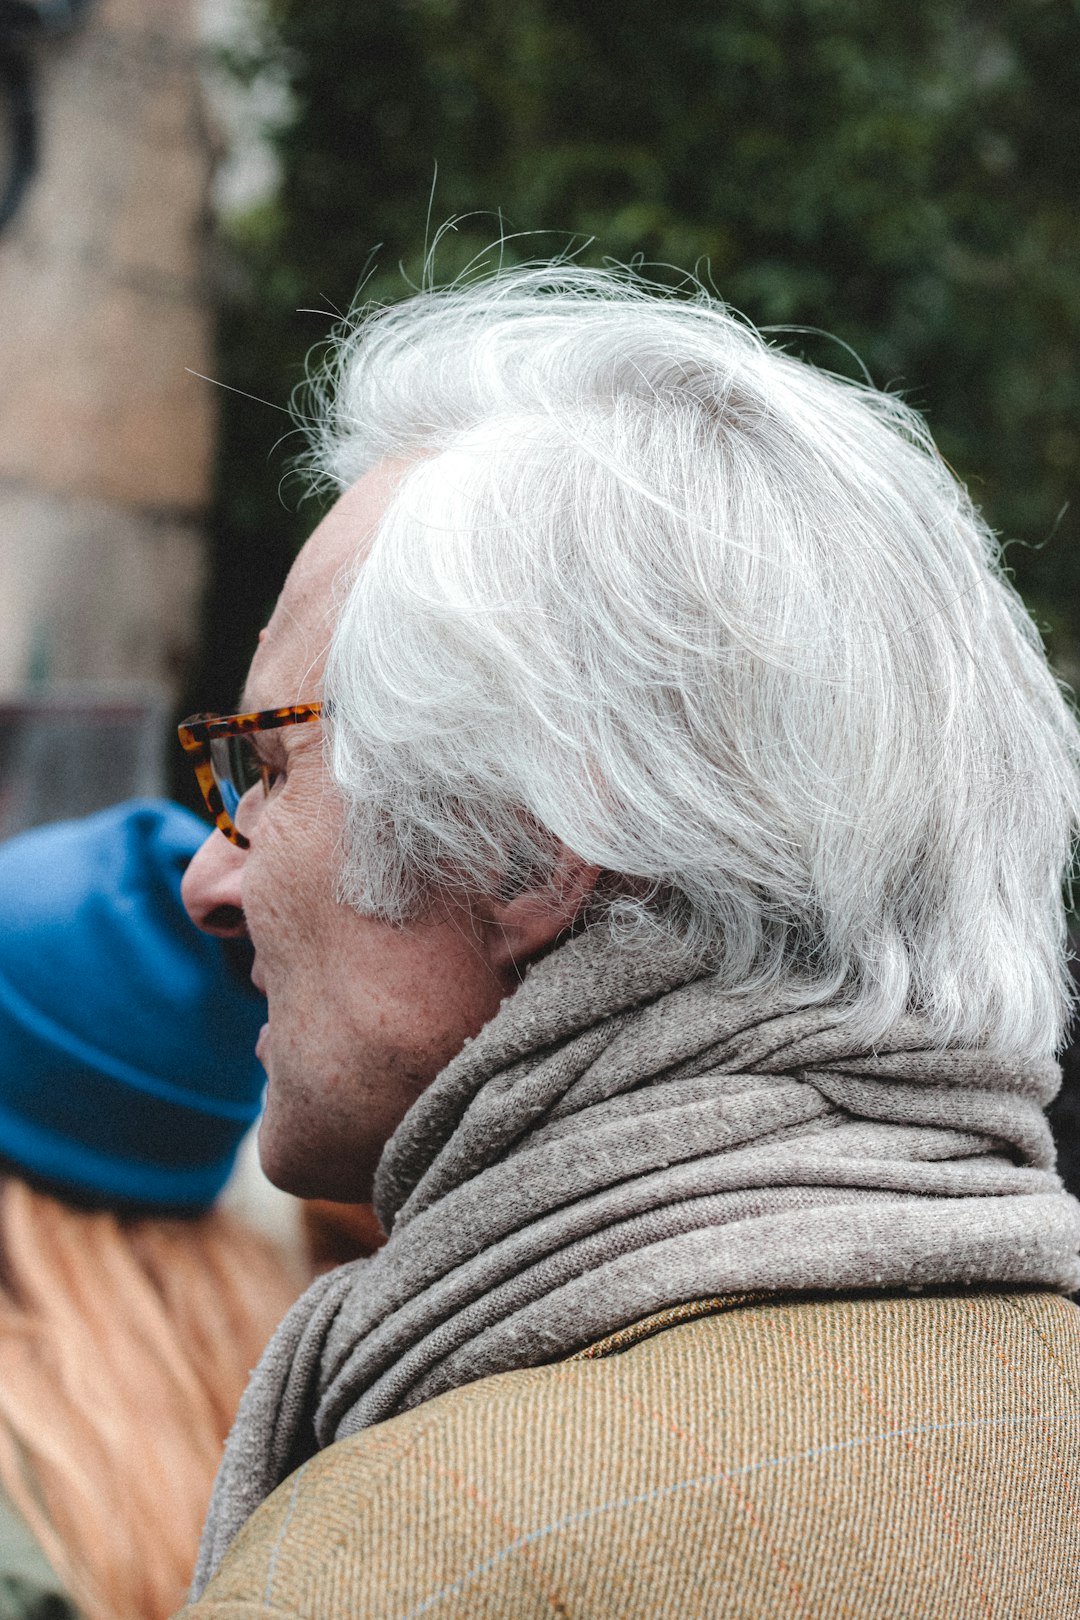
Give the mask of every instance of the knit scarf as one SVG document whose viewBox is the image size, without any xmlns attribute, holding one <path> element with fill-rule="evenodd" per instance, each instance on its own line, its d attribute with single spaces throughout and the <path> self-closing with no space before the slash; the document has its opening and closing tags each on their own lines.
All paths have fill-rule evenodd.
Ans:
<svg viewBox="0 0 1080 1620">
<path fill-rule="evenodd" d="M 735 1291 L 883 1289 L 994 1283 L 1080 1286 L 1080 1206 L 1061 1190 L 1044 1109 L 1058 1085 L 1056 1064 L 1001 1061 L 978 1051 L 934 1048 L 917 1018 L 905 1018 L 871 1051 L 857 1045 L 841 1008 L 763 1004 L 725 990 L 708 973 L 688 980 L 675 954 L 618 948 L 601 931 L 585 931 L 533 966 L 520 987 L 416 1102 L 385 1149 L 376 1180 L 376 1208 L 390 1239 L 379 1253 L 318 1279 L 287 1316 L 252 1377 L 226 1448 L 203 1539 L 193 1592 L 200 1594 L 238 1529 L 272 1489 L 320 1448 L 488 1374 L 555 1361 L 668 1305 Z"/>
</svg>

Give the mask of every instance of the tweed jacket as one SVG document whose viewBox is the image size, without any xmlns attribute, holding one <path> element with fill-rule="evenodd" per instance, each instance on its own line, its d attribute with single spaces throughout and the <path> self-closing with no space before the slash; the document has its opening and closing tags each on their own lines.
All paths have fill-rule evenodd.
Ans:
<svg viewBox="0 0 1080 1620">
<path fill-rule="evenodd" d="M 189 1620 L 663 1620 L 1074 1620 L 1080 1613 L 1080 1308 L 1046 1292 L 981 1290 L 946 1294 L 702 1300 L 663 1312 L 555 1365 L 500 1374 L 453 1391 L 323 1450 L 282 1485 L 243 1528 L 202 1598 L 181 1612 Z"/>
</svg>

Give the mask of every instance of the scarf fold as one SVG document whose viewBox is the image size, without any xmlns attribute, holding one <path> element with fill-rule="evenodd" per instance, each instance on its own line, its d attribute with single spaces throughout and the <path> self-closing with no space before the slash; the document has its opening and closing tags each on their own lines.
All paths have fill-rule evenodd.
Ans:
<svg viewBox="0 0 1080 1620">
<path fill-rule="evenodd" d="M 415 1103 L 385 1150 L 376 1181 L 376 1208 L 390 1239 L 379 1253 L 318 1279 L 284 1320 L 247 1387 L 216 1483 L 192 1593 L 199 1596 L 237 1531 L 264 1498 L 319 1448 L 488 1374 L 557 1360 L 656 1311 L 696 1298 L 735 1292 L 908 1288 L 993 1283 L 1073 1290 L 1080 1284 L 1080 1207 L 1061 1189 L 1044 1109 L 1059 1084 L 1056 1063 L 1008 1063 L 976 1051 L 932 1048 L 917 1018 L 906 1018 L 871 1052 L 856 1049 L 842 1008 L 757 1003 L 723 990 L 709 974 L 686 981 L 676 955 L 621 950 L 601 933 L 584 932 L 532 967 L 520 988 Z"/>
</svg>

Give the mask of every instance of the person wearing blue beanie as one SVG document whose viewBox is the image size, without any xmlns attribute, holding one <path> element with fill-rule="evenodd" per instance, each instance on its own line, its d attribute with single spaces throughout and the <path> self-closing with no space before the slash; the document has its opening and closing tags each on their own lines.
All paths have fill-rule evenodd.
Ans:
<svg viewBox="0 0 1080 1620">
<path fill-rule="evenodd" d="M 0 1157 L 58 1190 L 115 1205 L 197 1208 L 210 1205 L 228 1177 L 240 1140 L 259 1112 L 265 1075 L 253 1054 L 266 1003 L 225 959 L 221 942 L 200 933 L 189 921 L 179 897 L 183 871 L 205 835 L 205 824 L 179 805 L 150 799 L 128 802 L 85 819 L 37 827 L 0 845 Z"/>
<path fill-rule="evenodd" d="M 0 1615 L 6 1620 L 167 1620 L 183 1599 L 222 1446 L 249 1371 L 300 1286 L 284 1256 L 229 1212 L 211 1206 L 230 1173 L 241 1139 L 259 1112 L 265 1076 L 253 1053 L 266 1008 L 233 948 L 199 933 L 181 907 L 180 880 L 206 829 L 193 814 L 164 800 L 137 800 L 87 818 L 35 828 L 0 844 Z"/>
</svg>

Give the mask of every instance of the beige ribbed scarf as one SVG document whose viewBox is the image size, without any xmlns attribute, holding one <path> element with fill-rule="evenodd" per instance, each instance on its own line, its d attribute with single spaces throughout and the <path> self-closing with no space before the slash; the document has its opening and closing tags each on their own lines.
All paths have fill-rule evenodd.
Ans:
<svg viewBox="0 0 1080 1620">
<path fill-rule="evenodd" d="M 599 933 L 585 932 L 533 967 L 523 984 L 414 1105 L 383 1153 L 375 1201 L 390 1240 L 380 1253 L 322 1277 L 290 1311 L 253 1376 L 225 1451 L 203 1540 L 194 1591 L 200 1593 L 240 1526 L 279 1482 L 317 1450 L 449 1390 L 496 1372 L 552 1361 L 668 1305 L 731 1291 L 1038 1284 L 1069 1291 L 1080 1285 L 1080 1207 L 1061 1189 L 1043 1109 L 1058 1087 L 1056 1064 L 1000 1062 L 975 1051 L 933 1050 L 916 1019 L 905 1019 L 873 1052 L 856 1048 L 836 1008 L 782 1009 L 723 993 L 710 975 L 686 980 L 673 957 L 619 949 Z"/>
</svg>

